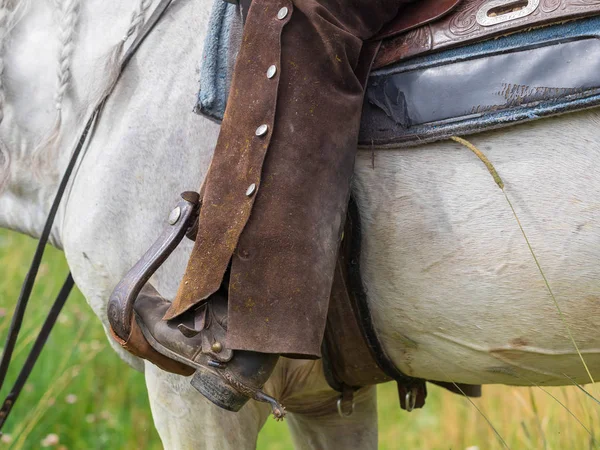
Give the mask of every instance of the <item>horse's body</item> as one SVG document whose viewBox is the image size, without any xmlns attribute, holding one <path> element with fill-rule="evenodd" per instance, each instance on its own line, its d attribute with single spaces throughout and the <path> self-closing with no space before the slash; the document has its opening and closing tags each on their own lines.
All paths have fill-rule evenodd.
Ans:
<svg viewBox="0 0 600 450">
<path fill-rule="evenodd" d="M 589 379 L 504 196 L 480 160 L 456 143 L 445 142 L 414 149 L 358 153 L 355 188 L 363 220 L 362 272 L 377 330 L 389 354 L 404 373 L 423 378 L 466 383 L 543 384 L 572 384 L 567 376 L 585 384 Z M 53 231 L 53 243 L 63 248 L 77 284 L 100 319 L 106 326 L 106 304 L 113 287 L 158 235 L 180 192 L 197 188 L 206 172 L 219 126 L 192 113 L 197 88 L 198 67 L 211 4 L 205 0 L 182 0 L 176 2 L 134 57 L 109 100 L 78 169 Z M 4 46 L 2 85 L 4 119 L 0 127 L 0 225 L 39 237 L 60 174 L 106 77 L 104 57 L 126 32 L 138 1 L 96 0 L 81 3 L 73 34 L 68 33 L 54 2 L 31 2 Z M 600 277 L 600 174 L 590 168 L 600 166 L 600 145 L 595 139 L 600 117 L 597 112 L 589 111 L 473 137 L 498 169 L 547 278 L 593 376 L 600 375 L 600 347 L 597 281 Z M 267 417 L 269 407 L 252 402 L 236 415 L 213 407 L 190 387 L 187 379 L 165 373 L 116 349 L 122 357 L 145 373 L 155 423 L 166 448 L 252 449 L 258 432 Z M 298 448 L 377 448 L 374 389 L 365 389 L 359 396 L 354 417 L 339 420 L 335 407 L 336 393 L 327 387 L 319 362 L 282 360 L 267 387 L 290 409 L 289 420 Z M 69 63 L 72 76 L 63 99 L 58 151 L 34 150 L 55 123 L 58 57 Z M 165 294 L 174 295 L 191 247 L 189 242 L 183 245 L 156 275 L 153 283 Z M 72 45 L 73 53 L 65 56 L 64 45 Z"/>
</svg>

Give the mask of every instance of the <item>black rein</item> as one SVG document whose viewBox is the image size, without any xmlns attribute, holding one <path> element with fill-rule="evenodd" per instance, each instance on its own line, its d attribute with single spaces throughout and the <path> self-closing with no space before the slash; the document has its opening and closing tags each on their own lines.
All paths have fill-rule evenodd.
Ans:
<svg viewBox="0 0 600 450">
<path fill-rule="evenodd" d="M 116 80 L 112 87 L 93 111 L 87 122 L 62 178 L 48 215 L 28 272 L 23 283 L 13 315 L 0 364 L 0 390 L 4 384 L 18 336 L 21 328 L 24 315 L 54 222 L 60 204 L 81 152 L 85 145 L 89 132 L 102 110 L 106 100 L 116 85 Z M 25 383 L 29 376 L 54 325 L 72 289 L 74 282 L 71 274 L 69 273 L 42 327 L 13 386 L 0 407 L 0 431 L 4 425 Z M 169 7 L 173 0 L 161 0 L 148 20 L 124 55 L 121 61 L 118 79 L 133 55 Z"/>
</svg>

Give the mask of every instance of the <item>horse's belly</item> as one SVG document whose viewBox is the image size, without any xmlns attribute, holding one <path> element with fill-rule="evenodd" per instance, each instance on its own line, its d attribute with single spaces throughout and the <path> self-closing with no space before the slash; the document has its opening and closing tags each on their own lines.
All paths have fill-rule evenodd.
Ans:
<svg viewBox="0 0 600 450">
<path fill-rule="evenodd" d="M 467 383 L 544 384 L 572 384 L 569 378 L 588 383 L 590 379 L 570 336 L 574 339 L 593 377 L 600 377 L 600 175 L 592 168 L 600 166 L 600 144 L 592 139 L 598 124 L 596 113 L 585 113 L 476 137 L 472 141 L 485 152 L 506 184 L 505 190 L 513 205 L 556 300 L 552 298 L 506 198 L 478 158 L 470 151 L 456 144 L 446 143 L 413 150 L 382 151 L 373 156 L 365 152 L 359 155 L 356 187 L 363 220 L 362 272 L 377 329 L 390 356 L 405 373 L 418 377 Z"/>
</svg>

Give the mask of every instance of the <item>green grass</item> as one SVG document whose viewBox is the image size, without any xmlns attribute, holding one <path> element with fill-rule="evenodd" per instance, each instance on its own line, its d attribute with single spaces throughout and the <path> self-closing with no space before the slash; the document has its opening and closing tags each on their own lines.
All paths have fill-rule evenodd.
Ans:
<svg viewBox="0 0 600 450">
<path fill-rule="evenodd" d="M 74 292 L 67 304 L 32 375 L 5 428 L 6 435 L 0 441 L 0 449 L 37 449 L 46 444 L 55 449 L 161 449 L 161 444 L 153 425 L 142 375 L 125 366 L 111 349 L 102 328 L 79 292 Z M 511 449 L 584 449 L 597 448 L 584 426 L 600 441 L 600 406 L 574 387 L 547 389 L 551 394 L 568 407 L 570 413 L 547 393 L 538 388 L 485 387 L 483 399 L 474 401 L 481 413 L 466 399 L 431 387 L 426 408 L 409 414 L 399 409 L 395 386 L 389 384 L 378 387 L 380 450 L 409 449 L 465 449 L 476 446 L 481 450 L 504 448 L 483 415 L 488 418 Z M 0 337 L 3 344 L 10 320 L 11 312 L 36 243 L 28 238 L 0 230 Z M 22 362 L 50 303 L 60 288 L 67 271 L 62 253 L 48 248 L 16 351 L 16 363 Z M 285 424 L 269 420 L 259 439 L 258 448 L 262 450 L 287 450 L 293 447 Z M 17 375 L 12 371 L 6 384 L 12 382 Z"/>
</svg>

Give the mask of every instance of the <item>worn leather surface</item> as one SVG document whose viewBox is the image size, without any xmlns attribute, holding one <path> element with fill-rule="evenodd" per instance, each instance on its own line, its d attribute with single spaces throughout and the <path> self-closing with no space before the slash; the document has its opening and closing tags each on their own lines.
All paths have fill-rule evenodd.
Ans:
<svg viewBox="0 0 600 450">
<path fill-rule="evenodd" d="M 363 43 L 396 16 L 403 1 L 271 0 L 254 0 L 250 9 L 232 83 L 229 100 L 211 167 L 207 176 L 195 248 L 176 298 L 165 318 L 176 317 L 216 291 L 230 262 L 228 347 L 236 349 L 312 357 L 319 357 L 340 235 L 347 204 L 351 176 L 353 171 L 363 95 L 363 88 L 356 73 Z M 269 133 L 259 138 L 253 133 L 260 124 L 269 124 Z M 277 65 L 278 71 L 274 78 L 268 79 L 265 74 L 271 64 Z M 282 21 L 277 18 L 277 13 L 284 5 L 290 11 Z M 246 191 L 253 183 L 257 188 L 249 198 Z"/>
<path fill-rule="evenodd" d="M 462 0 L 422 0 L 413 2 L 405 6 L 400 13 L 390 22 L 383 27 L 372 39 L 377 40 L 388 39 L 407 32 L 415 28 L 420 27 L 428 23 L 439 19 L 454 10 Z"/>
<path fill-rule="evenodd" d="M 155 296 L 156 292 L 152 286 L 146 283 L 155 271 L 161 266 L 183 238 L 187 230 L 196 217 L 199 204 L 199 195 L 194 192 L 184 192 L 173 212 L 177 212 L 176 220 L 169 221 L 159 237 L 136 264 L 128 271 L 120 282 L 115 287 L 110 297 L 107 314 L 110 325 L 110 332 L 115 341 L 129 352 L 137 356 L 148 360 L 164 370 L 183 375 L 190 375 L 195 371 L 189 366 L 173 360 L 156 351 L 146 340 L 136 318 L 134 311 L 135 303 L 140 291 L 144 291 L 147 295 Z"/>
<path fill-rule="evenodd" d="M 184 237 L 186 233 L 197 217 L 200 197 L 198 193 L 189 191 L 182 194 L 182 198 L 172 212 L 174 219 L 167 221 L 167 217 L 165 217 L 166 226 L 153 244 L 136 263 L 124 276 L 114 288 L 108 301 L 107 315 L 112 331 L 117 335 L 126 340 L 130 333 L 131 324 L 134 320 L 134 306 L 137 296 L 150 278 L 175 249 Z"/>
<path fill-rule="evenodd" d="M 559 21 L 568 20 L 598 14 L 598 0 L 540 0 L 538 7 L 529 15 L 500 23 L 491 25 L 481 25 L 477 19 L 477 12 L 487 4 L 490 0 L 463 0 L 456 9 L 439 20 L 428 23 L 423 26 L 384 41 L 373 68 L 380 68 L 408 58 L 438 50 L 455 47 L 492 38 L 512 32 Z"/>
<path fill-rule="evenodd" d="M 291 1 L 286 1 L 278 5 L 274 2 L 266 8 L 255 0 L 251 7 L 252 11 L 244 29 L 243 41 L 238 57 L 230 90 L 229 105 L 226 109 L 213 159 L 203 186 L 203 205 L 201 209 L 195 246 L 176 298 L 164 319 L 170 319 L 182 313 L 198 302 L 207 298 L 219 288 L 242 231 L 245 227 L 257 197 L 257 192 L 250 196 L 245 195 L 250 185 L 255 184 L 256 191 L 261 191 L 261 171 L 272 133 L 280 74 L 280 42 L 282 29 L 291 17 L 290 12 L 283 20 L 277 19 L 277 11 L 284 5 L 291 9 Z M 279 67 L 278 72 L 273 79 L 266 78 L 266 71 L 272 63 Z M 255 136 L 255 130 L 262 124 L 272 125 L 265 136 Z"/>
<path fill-rule="evenodd" d="M 110 328 L 111 335 L 115 341 L 131 354 L 146 359 L 165 371 L 181 375 L 188 376 L 193 374 L 195 370 L 190 367 L 165 356 L 153 349 L 144 336 L 137 322 L 133 321 L 131 327 L 131 332 L 126 340 L 121 338 Z"/>
<path fill-rule="evenodd" d="M 333 380 L 328 379 L 333 388 L 341 391 L 343 385 L 355 388 L 391 381 L 392 377 L 385 374 L 377 363 L 377 357 L 367 343 L 365 339 L 361 320 L 369 320 L 370 318 L 361 318 L 355 307 L 356 303 L 352 297 L 355 293 L 351 286 L 349 271 L 350 267 L 359 263 L 352 253 L 352 245 L 357 236 L 353 233 L 360 232 L 355 221 L 357 217 L 349 213 L 346 222 L 342 244 L 340 248 L 331 295 L 324 341 L 323 340 L 325 365 L 331 373 Z"/>
<path fill-rule="evenodd" d="M 223 345 L 226 331 L 227 309 L 226 297 L 220 291 L 211 297 L 211 301 L 188 313 L 186 318 L 183 322 L 178 324 L 161 320 L 171 302 L 163 298 L 149 282 L 139 295 L 135 305 L 136 315 L 143 324 L 146 330 L 163 346 L 189 360 L 205 365 L 209 359 L 225 363 L 230 361 L 234 353 Z M 219 351 L 215 352 L 212 347 L 216 342 L 221 344 Z M 183 327 L 187 328 L 182 331 Z"/>
<path fill-rule="evenodd" d="M 370 148 L 415 146 L 457 135 L 463 136 L 573 111 L 585 109 L 599 104 L 598 90 L 600 86 L 598 75 L 600 55 L 600 17 L 569 22 L 501 37 L 497 39 L 402 62 L 372 73 L 370 78 L 363 110 L 359 143 Z"/>
<path fill-rule="evenodd" d="M 365 386 L 396 380 L 399 385 L 400 406 L 407 410 L 406 393 L 412 391 L 416 394 L 415 409 L 424 406 L 427 392 L 424 380 L 408 376 L 400 371 L 390 359 L 383 348 L 373 327 L 366 294 L 360 274 L 361 236 L 360 215 L 355 200 L 351 199 L 349 206 L 332 289 L 324 341 L 324 368 L 326 379 L 332 388 L 346 394 L 348 389 L 355 390 Z M 456 394 L 472 397 L 481 397 L 481 386 L 430 381 Z"/>
</svg>

